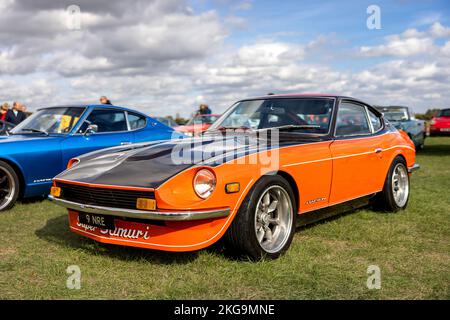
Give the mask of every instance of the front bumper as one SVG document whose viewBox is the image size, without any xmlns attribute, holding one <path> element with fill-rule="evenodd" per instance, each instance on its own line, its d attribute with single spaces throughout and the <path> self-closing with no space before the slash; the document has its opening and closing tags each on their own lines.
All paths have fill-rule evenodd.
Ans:
<svg viewBox="0 0 450 320">
<path fill-rule="evenodd" d="M 411 173 L 418 170 L 419 168 L 420 170 L 420 165 L 416 163 L 412 166 L 413 167 L 408 168 L 408 172 Z"/>
<path fill-rule="evenodd" d="M 54 197 L 50 195 L 48 198 L 55 203 L 71 210 L 82 212 L 121 217 L 134 218 L 149 220 L 178 221 L 200 220 L 205 219 L 220 218 L 228 216 L 230 213 L 230 208 L 222 208 L 210 210 L 178 211 L 149 211 L 133 209 L 128 209 L 107 207 L 82 204 Z"/>
</svg>

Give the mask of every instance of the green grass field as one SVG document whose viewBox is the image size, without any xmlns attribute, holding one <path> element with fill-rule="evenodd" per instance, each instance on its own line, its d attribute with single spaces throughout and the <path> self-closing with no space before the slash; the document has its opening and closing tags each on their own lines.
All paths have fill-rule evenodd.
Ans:
<svg viewBox="0 0 450 320">
<path fill-rule="evenodd" d="M 422 168 L 413 175 L 411 197 L 407 210 L 394 214 L 386 214 L 364 209 L 298 230 L 288 253 L 275 261 L 252 262 L 233 259 L 222 252 L 218 246 L 198 252 L 178 254 L 98 244 L 69 232 L 66 210 L 46 201 L 18 204 L 13 210 L 0 214 L 0 299 L 450 299 L 450 138 L 428 138 L 425 150 L 417 155 Z M 81 290 L 66 289 L 66 267 L 77 264 L 81 269 Z M 381 270 L 381 290 L 368 289 L 366 285 L 368 265 L 378 265 Z"/>
</svg>

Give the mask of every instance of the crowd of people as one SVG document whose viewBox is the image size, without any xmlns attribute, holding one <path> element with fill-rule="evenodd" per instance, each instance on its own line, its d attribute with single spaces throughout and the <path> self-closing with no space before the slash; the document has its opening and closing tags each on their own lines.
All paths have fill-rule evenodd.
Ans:
<svg viewBox="0 0 450 320">
<path fill-rule="evenodd" d="M 17 125 L 23 121 L 27 118 L 27 107 L 22 103 L 15 101 L 12 105 L 12 109 L 7 102 L 3 103 L 0 108 L 0 120 L 6 122 L 10 123 L 14 125 Z M 100 104 L 112 105 L 111 101 L 105 96 L 101 96 L 99 100 Z"/>
<path fill-rule="evenodd" d="M 16 125 L 20 123 L 24 120 L 25 120 L 27 116 L 26 113 L 27 107 L 23 104 L 19 102 L 14 102 L 11 109 L 9 104 L 4 102 L 1 106 L 0 115 L 0 120 Z"/>
</svg>

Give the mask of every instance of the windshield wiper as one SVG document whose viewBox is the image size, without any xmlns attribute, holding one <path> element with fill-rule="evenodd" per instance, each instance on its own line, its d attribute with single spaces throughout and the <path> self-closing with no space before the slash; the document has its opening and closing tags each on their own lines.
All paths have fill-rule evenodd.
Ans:
<svg viewBox="0 0 450 320">
<path fill-rule="evenodd" d="M 31 128 L 23 128 L 25 129 L 21 129 L 21 131 L 28 131 L 37 133 L 41 133 L 47 136 L 49 135 L 49 133 L 45 131 L 37 129 Z"/>
<path fill-rule="evenodd" d="M 237 127 L 229 126 L 222 126 L 218 128 L 215 130 L 221 131 L 232 130 L 236 131 L 234 130 L 253 130 L 249 127 L 245 126 L 235 126 Z"/>
<path fill-rule="evenodd" d="M 317 125 L 285 125 L 283 126 L 268 128 L 265 130 L 274 130 L 274 129 L 278 130 L 287 131 L 301 129 L 321 129 L 321 126 Z"/>
</svg>

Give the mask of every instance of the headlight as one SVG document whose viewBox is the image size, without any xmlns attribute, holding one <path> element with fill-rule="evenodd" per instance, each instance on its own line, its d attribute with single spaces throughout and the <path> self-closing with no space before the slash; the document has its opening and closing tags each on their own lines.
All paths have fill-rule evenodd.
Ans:
<svg viewBox="0 0 450 320">
<path fill-rule="evenodd" d="M 216 186 L 216 178 L 213 172 L 207 169 L 202 169 L 197 172 L 197 173 L 194 178 L 193 184 L 195 192 L 200 198 L 205 199 L 209 197 L 213 192 Z"/>
<path fill-rule="evenodd" d="M 430 123 L 431 125 L 435 125 L 436 123 L 436 122 L 433 118 Z"/>
</svg>

